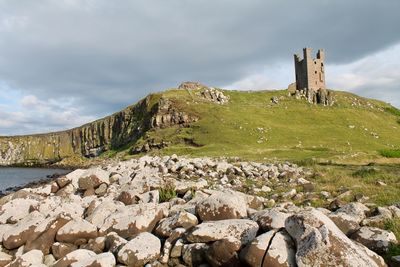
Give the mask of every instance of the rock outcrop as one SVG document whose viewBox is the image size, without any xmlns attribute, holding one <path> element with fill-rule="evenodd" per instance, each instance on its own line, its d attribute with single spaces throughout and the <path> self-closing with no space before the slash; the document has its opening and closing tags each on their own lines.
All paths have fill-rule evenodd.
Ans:
<svg viewBox="0 0 400 267">
<path fill-rule="evenodd" d="M 243 180 L 264 181 L 289 179 L 295 186 L 305 182 L 305 170 L 293 164 L 265 164 L 250 162 L 228 162 L 222 159 L 198 158 L 192 159 L 173 156 L 159 157 L 146 157 L 83 170 L 78 169 L 57 180 L 57 189 L 43 194 L 43 190 L 25 188 L 6 197 L 0 202 L 0 238 L 0 266 L 52 266 L 57 267 L 72 266 L 198 266 L 204 264 L 218 266 L 385 266 L 383 259 L 373 251 L 383 253 L 393 243 L 398 243 L 392 232 L 360 225 L 369 217 L 365 206 L 354 203 L 344 205 L 335 212 L 322 209 L 298 207 L 284 198 L 278 198 L 273 202 L 266 198 L 253 196 L 247 192 L 240 192 Z M 107 185 L 102 195 L 86 193 L 98 187 L 103 184 Z M 227 186 L 222 178 L 228 176 L 238 185 Z M 343 222 L 349 222 L 355 232 L 350 235 Z M 162 193 L 165 188 L 175 191 L 170 197 Z M 351 219 L 339 220 L 338 216 L 349 215 Z M 397 216 L 395 207 L 387 207 Z"/>
</svg>

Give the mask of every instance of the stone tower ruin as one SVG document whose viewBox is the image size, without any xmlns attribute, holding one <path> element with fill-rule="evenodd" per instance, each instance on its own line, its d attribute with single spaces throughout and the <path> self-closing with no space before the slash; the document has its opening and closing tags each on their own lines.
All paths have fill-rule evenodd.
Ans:
<svg viewBox="0 0 400 267">
<path fill-rule="evenodd" d="M 318 50 L 316 59 L 312 59 L 312 48 L 303 48 L 303 58 L 302 60 L 298 54 L 294 55 L 295 66 L 296 82 L 296 90 L 303 90 L 307 89 L 311 90 L 316 91 L 320 89 L 325 89 L 325 78 L 324 63 L 325 55 L 323 49 Z"/>
<path fill-rule="evenodd" d="M 316 58 L 312 58 L 312 48 L 303 48 L 303 58 L 301 59 L 300 55 L 296 54 L 294 56 L 295 69 L 296 83 L 296 95 L 303 95 L 307 98 L 309 102 L 322 104 L 327 105 L 331 104 L 331 99 L 330 92 L 326 91 L 325 78 L 325 70 L 324 66 L 325 54 L 323 49 L 319 49 L 316 55 Z"/>
</svg>

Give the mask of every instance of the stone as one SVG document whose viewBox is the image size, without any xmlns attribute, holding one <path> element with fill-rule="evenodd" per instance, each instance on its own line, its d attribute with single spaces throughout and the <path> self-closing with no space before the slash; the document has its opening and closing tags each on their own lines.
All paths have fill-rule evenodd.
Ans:
<svg viewBox="0 0 400 267">
<path fill-rule="evenodd" d="M 240 259 L 249 266 L 252 267 L 261 267 L 263 266 L 263 262 L 264 256 L 272 238 L 273 238 L 277 231 L 276 230 L 272 230 L 268 232 L 258 236 L 253 240 L 247 246 L 241 250 L 240 255 Z"/>
<path fill-rule="evenodd" d="M 360 203 L 355 202 L 351 203 L 345 205 L 334 212 L 328 215 L 331 220 L 338 226 L 340 230 L 347 235 L 350 235 L 356 231 L 360 228 L 360 224 L 366 217 L 366 212 L 370 211 L 365 205 Z"/>
<path fill-rule="evenodd" d="M 47 255 L 45 255 L 44 258 L 44 262 L 43 260 L 44 265 L 49 266 L 53 266 L 56 261 L 55 257 L 51 254 Z"/>
<path fill-rule="evenodd" d="M 56 180 L 56 182 L 59 188 L 62 188 L 69 184 L 71 181 L 71 180 L 64 176 L 60 177 Z"/>
<path fill-rule="evenodd" d="M 81 177 L 78 181 L 78 188 L 82 190 L 94 189 L 100 186 L 101 183 L 102 185 L 102 180 L 95 175 L 89 175 L 91 176 Z"/>
<path fill-rule="evenodd" d="M 351 236 L 352 239 L 364 245 L 368 248 L 380 254 L 382 254 L 388 251 L 391 244 L 397 244 L 397 240 L 393 232 L 388 231 L 373 227 L 363 226 L 356 232 Z"/>
<path fill-rule="evenodd" d="M 202 221 L 210 221 L 230 219 L 238 219 L 242 218 L 247 217 L 247 204 L 244 198 L 232 192 L 216 192 L 207 198 L 199 202 L 196 206 L 196 212 Z"/>
<path fill-rule="evenodd" d="M 5 266 L 12 261 L 13 257 L 10 255 L 4 252 L 0 251 L 0 267 L 4 267 Z"/>
<path fill-rule="evenodd" d="M 92 238 L 96 238 L 98 234 L 97 231 L 97 227 L 87 221 L 83 219 L 75 219 L 70 221 L 58 230 L 56 237 L 57 242 L 64 242 L 68 243 L 77 244 L 76 242 L 81 242 L 83 238 L 85 244 L 88 240 Z"/>
<path fill-rule="evenodd" d="M 107 190 L 108 187 L 106 183 L 103 183 L 99 185 L 99 187 L 93 192 L 98 196 L 102 196 L 106 194 Z"/>
<path fill-rule="evenodd" d="M 120 247 L 121 247 L 127 243 L 128 241 L 121 237 L 116 233 L 115 232 L 111 232 L 106 235 L 105 244 L 105 251 L 109 251 L 115 254 L 119 251 Z"/>
<path fill-rule="evenodd" d="M 387 266 L 381 257 L 362 245 L 354 242 L 347 237 L 326 215 L 314 209 L 302 211 L 289 217 L 285 222 L 285 229 L 294 240 L 297 248 L 296 257 L 296 262 L 299 267 L 308 266 L 353 266 L 357 267 L 374 266 Z"/>
<path fill-rule="evenodd" d="M 77 262 L 84 261 L 91 258 L 96 256 L 96 253 L 93 252 L 89 250 L 83 249 L 78 249 L 69 253 L 60 259 L 55 263 L 53 267 L 70 267 L 73 263 Z"/>
<path fill-rule="evenodd" d="M 50 250 L 55 240 L 55 237 L 58 230 L 70 221 L 70 218 L 65 217 L 61 216 L 57 216 L 59 217 L 50 220 L 47 224 L 43 223 L 34 230 L 37 232 L 39 227 L 43 227 L 43 229 L 38 231 L 42 233 L 34 239 L 28 239 L 24 247 L 24 251 L 28 251 L 37 249 L 42 251 L 44 255 L 50 254 Z"/>
<path fill-rule="evenodd" d="M 16 259 L 11 262 L 6 266 L 8 267 L 26 267 L 30 266 L 39 267 L 45 266 L 43 263 L 44 257 L 43 253 L 39 250 L 32 250 L 20 256 L 17 256 Z"/>
<path fill-rule="evenodd" d="M 101 253 L 86 259 L 81 260 L 73 263 L 69 266 L 74 267 L 112 267 L 116 265 L 116 260 L 113 254 L 109 252 L 104 252 L 106 253 Z"/>
<path fill-rule="evenodd" d="M 149 233 L 145 232 L 139 234 L 124 245 L 121 248 L 118 253 L 118 261 L 126 265 L 134 267 L 144 266 L 146 264 L 155 260 L 160 256 L 161 244 L 160 240 L 155 236 Z"/>
<path fill-rule="evenodd" d="M 186 238 L 189 242 L 194 243 L 206 243 L 214 241 L 221 240 L 229 236 L 240 240 L 242 245 L 246 244 L 250 242 L 254 239 L 256 235 L 259 228 L 258 224 L 256 222 L 246 219 L 231 219 L 227 220 L 223 220 L 208 222 L 204 222 L 192 228 L 192 230 L 188 234 Z"/>
<path fill-rule="evenodd" d="M 103 252 L 105 248 L 105 245 L 106 237 L 96 237 L 98 238 L 88 240 L 88 243 L 80 246 L 81 249 L 85 249 L 90 250 L 96 253 L 97 254 L 99 254 Z"/>
<path fill-rule="evenodd" d="M 12 227 L 7 232 L 3 234 L 3 246 L 8 249 L 14 249 L 19 247 L 25 244 L 28 239 L 34 238 L 35 230 L 38 225 L 44 220 L 44 215 L 43 215 L 37 211 L 34 211 L 27 216 Z"/>
<path fill-rule="evenodd" d="M 186 229 L 188 229 L 198 224 L 198 220 L 196 216 L 190 213 L 183 211 L 179 212 L 178 212 L 170 217 L 165 218 L 160 221 L 155 230 L 155 234 L 158 236 L 163 237 L 169 237 L 172 231 L 177 228 L 182 227 Z"/>
<path fill-rule="evenodd" d="M 261 230 L 265 232 L 269 231 L 273 229 L 277 229 L 284 228 L 285 222 L 285 220 L 292 214 L 282 212 L 278 209 L 274 208 L 270 209 L 267 209 L 260 211 L 257 212 L 251 216 L 251 219 L 257 222 L 260 227 Z"/>
<path fill-rule="evenodd" d="M 75 245 L 67 243 L 56 242 L 52 244 L 51 249 L 52 253 L 56 260 L 57 260 L 64 257 L 64 256 L 77 249 L 78 247 Z"/>
<path fill-rule="evenodd" d="M 220 240 L 216 241 L 210 245 L 205 255 L 207 260 L 213 267 L 220 266 L 240 266 L 239 258 L 236 252 L 241 248 L 241 242 L 237 239 L 230 237 Z"/>
<path fill-rule="evenodd" d="M 375 215 L 370 217 L 363 220 L 361 224 L 363 225 L 370 226 L 374 226 L 383 224 L 386 221 L 390 219 L 392 219 L 393 216 L 391 210 L 387 209 L 389 208 L 377 207 L 374 213 Z"/>
<path fill-rule="evenodd" d="M 208 251 L 209 245 L 208 245 L 204 243 L 196 243 L 194 244 L 187 244 L 183 246 L 182 251 L 182 257 L 183 261 L 188 265 L 186 266 L 200 266 L 203 264 L 207 263 L 206 256 L 206 252 Z"/>
<path fill-rule="evenodd" d="M 105 219 L 115 212 L 119 209 L 124 207 L 123 203 L 122 203 L 118 201 L 108 200 L 110 201 L 102 201 L 101 203 L 94 207 L 92 211 L 88 213 L 85 219 L 89 222 L 96 226 L 98 228 L 100 228 L 104 223 Z"/>
<path fill-rule="evenodd" d="M 104 223 L 100 229 L 100 233 L 104 234 L 105 233 L 114 232 L 118 233 L 121 237 L 126 238 L 134 236 L 142 232 L 151 232 L 154 228 L 157 223 L 164 217 L 164 212 L 162 207 L 163 206 L 151 203 L 145 204 L 139 204 L 130 206 L 126 206 L 122 208 L 115 212 L 105 219 Z"/>
<path fill-rule="evenodd" d="M 11 200 L 4 204 L 0 206 L 0 224 L 13 223 L 15 223 L 27 216 L 30 212 L 30 210 L 31 206 L 35 206 L 39 203 L 38 202 L 37 200 L 29 199 L 17 198 L 19 199 L 15 199 Z"/>
<path fill-rule="evenodd" d="M 297 266 L 295 257 L 296 251 L 295 247 L 294 242 L 287 232 L 284 230 L 277 232 L 273 237 L 268 249 L 264 257 L 263 266 L 268 267 L 268 266 L 287 267 L 295 267 Z"/>
</svg>

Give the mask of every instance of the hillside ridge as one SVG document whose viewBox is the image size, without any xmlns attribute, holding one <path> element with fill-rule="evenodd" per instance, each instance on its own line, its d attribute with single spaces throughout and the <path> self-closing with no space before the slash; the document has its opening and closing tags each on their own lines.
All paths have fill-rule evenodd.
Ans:
<svg viewBox="0 0 400 267">
<path fill-rule="evenodd" d="M 185 83 L 179 88 L 151 94 L 133 105 L 111 115 L 69 130 L 47 133 L 18 136 L 0 136 L 0 165 L 36 165 L 57 163 L 67 158 L 84 158 L 97 157 L 107 151 L 117 153 L 127 146 L 127 154 L 146 152 L 188 154 L 214 156 L 241 156 L 241 149 L 247 150 L 262 149 L 260 155 L 275 152 L 277 158 L 285 158 L 285 150 L 297 153 L 299 149 L 310 149 L 317 153 L 305 153 L 307 158 L 323 152 L 331 152 L 332 148 L 326 146 L 324 139 L 332 139 L 330 131 L 337 131 L 334 124 L 342 122 L 333 120 L 331 129 L 327 124 L 331 116 L 339 117 L 343 123 L 347 123 L 350 130 L 364 127 L 369 136 L 363 136 L 361 142 L 363 146 L 375 143 L 384 135 L 391 136 L 386 141 L 375 144 L 376 148 L 399 148 L 400 138 L 395 136 L 399 117 L 387 111 L 394 108 L 387 104 L 379 101 L 366 99 L 347 92 L 334 91 L 332 106 L 313 105 L 307 102 L 302 95 L 290 93 L 292 89 L 272 91 L 242 91 L 215 89 L 196 83 Z M 385 121 L 388 125 L 372 129 L 367 128 L 368 121 L 365 116 L 371 117 L 373 121 Z M 321 127 L 325 129 L 324 136 L 313 136 L 312 132 Z M 315 145 L 306 144 L 303 138 L 308 136 L 316 139 Z M 240 150 L 223 153 L 231 145 L 236 145 Z M 292 138 L 281 132 L 286 130 L 294 134 Z M 342 140 L 331 140 L 333 147 Z M 257 135 L 258 139 L 251 143 L 246 144 Z M 273 142 L 283 139 L 279 146 Z M 298 124 L 299 128 L 293 128 L 293 124 Z M 242 141 L 243 137 L 250 140 Z M 370 136 L 376 139 L 371 141 Z M 384 130 L 382 134 L 377 131 Z M 318 143 L 321 138 L 323 142 Z"/>
</svg>

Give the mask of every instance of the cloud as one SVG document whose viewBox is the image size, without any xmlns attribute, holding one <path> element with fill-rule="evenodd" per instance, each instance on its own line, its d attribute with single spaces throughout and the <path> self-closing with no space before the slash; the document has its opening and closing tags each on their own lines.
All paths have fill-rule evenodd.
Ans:
<svg viewBox="0 0 400 267">
<path fill-rule="evenodd" d="M 292 81 L 292 54 L 306 46 L 326 48 L 329 64 L 339 65 L 348 64 L 394 45 L 400 42 L 400 33 L 395 27 L 400 24 L 400 2 L 396 0 L 378 1 L 371 0 L 333 1 L 311 0 L 307 1 L 271 0 L 223 0 L 219 1 L 157 0 L 144 1 L 70 0 L 15 1 L 3 0 L 0 4 L 0 83 L 8 85 L 0 87 L 0 97 L 9 91 L 22 97 L 31 95 L 42 101 L 53 99 L 56 103 L 69 102 L 71 107 L 79 107 L 74 112 L 79 116 L 101 117 L 135 102 L 149 93 L 178 85 L 181 81 L 192 80 L 215 86 L 231 85 L 238 81 L 247 80 L 248 86 L 277 87 Z M 287 75 L 274 68 L 287 66 Z M 41 132 L 55 128 L 41 124 Z M 54 113 L 59 113 L 55 105 Z M 4 132 L 0 126 L 0 133 Z"/>
</svg>

